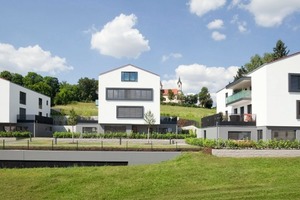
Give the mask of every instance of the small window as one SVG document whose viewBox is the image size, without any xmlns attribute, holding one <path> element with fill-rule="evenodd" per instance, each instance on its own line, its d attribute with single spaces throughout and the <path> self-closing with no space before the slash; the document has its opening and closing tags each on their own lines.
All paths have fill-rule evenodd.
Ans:
<svg viewBox="0 0 300 200">
<path fill-rule="evenodd" d="M 39 98 L 39 109 L 42 109 L 42 100 L 43 99 Z"/>
<path fill-rule="evenodd" d="M 296 103 L 296 118 L 299 119 L 300 119 L 300 100 L 297 100 Z"/>
<path fill-rule="evenodd" d="M 24 120 L 26 119 L 26 109 L 24 108 L 19 108 L 19 119 Z"/>
<path fill-rule="evenodd" d="M 124 82 L 137 82 L 138 80 L 138 73 L 136 72 L 121 72 L 121 80 Z"/>
<path fill-rule="evenodd" d="M 235 114 L 239 113 L 236 111 L 238 111 L 236 107 L 234 110 L 234 114 Z"/>
<path fill-rule="evenodd" d="M 48 117 L 48 113 L 46 113 L 46 117 Z"/>
<path fill-rule="evenodd" d="M 289 74 L 289 92 L 300 92 L 300 74 Z"/>
<path fill-rule="evenodd" d="M 203 136 L 205 140 L 206 138 L 206 130 L 204 130 L 204 136 Z"/>
<path fill-rule="evenodd" d="M 48 104 L 48 100 L 46 100 L 46 104 L 48 107 L 49 102 Z"/>
<path fill-rule="evenodd" d="M 39 112 L 39 116 L 42 116 L 42 112 Z"/>
<path fill-rule="evenodd" d="M 262 135 L 263 131 L 261 130 L 257 130 L 257 141 L 262 140 L 263 139 Z"/>
<path fill-rule="evenodd" d="M 22 92 L 20 92 L 20 100 L 19 98 L 20 102 L 19 100 L 20 104 L 26 105 L 26 93 Z"/>
</svg>

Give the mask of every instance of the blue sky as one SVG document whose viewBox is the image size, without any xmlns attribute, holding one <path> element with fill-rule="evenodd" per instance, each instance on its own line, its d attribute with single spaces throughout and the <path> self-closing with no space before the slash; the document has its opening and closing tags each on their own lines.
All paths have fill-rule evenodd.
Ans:
<svg viewBox="0 0 300 200">
<path fill-rule="evenodd" d="M 182 81 L 184 93 L 198 93 L 203 86 L 207 86 L 214 97 L 215 92 L 225 86 L 235 74 L 238 67 L 248 62 L 251 56 L 271 52 L 278 38 L 284 41 L 291 53 L 300 52 L 300 0 L 294 0 L 192 0 L 101 0 L 53 0 L 49 1 L 29 0 L 24 1 L 14 0 L 0 0 L 0 71 L 7 70 L 20 73 L 26 75 L 28 71 L 34 71 L 40 74 L 58 77 L 60 81 L 66 81 L 73 84 L 81 77 L 98 78 L 99 73 L 128 64 L 132 64 L 160 75 L 164 88 L 174 88 L 179 75 Z"/>
</svg>

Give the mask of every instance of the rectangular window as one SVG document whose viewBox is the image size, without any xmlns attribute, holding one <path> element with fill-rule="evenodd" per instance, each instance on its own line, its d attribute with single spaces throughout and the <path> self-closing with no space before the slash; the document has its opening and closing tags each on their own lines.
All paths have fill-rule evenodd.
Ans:
<svg viewBox="0 0 300 200">
<path fill-rule="evenodd" d="M 273 139 L 280 140 L 287 140 L 292 141 L 296 139 L 296 131 L 294 130 L 272 130 L 271 134 L 271 138 Z"/>
<path fill-rule="evenodd" d="M 19 98 L 20 102 L 19 100 L 20 104 L 26 105 L 26 93 L 22 92 L 20 92 L 20 100 Z"/>
<path fill-rule="evenodd" d="M 42 100 L 43 99 L 39 98 L 39 109 L 42 109 Z"/>
<path fill-rule="evenodd" d="M 204 130 L 204 134 L 203 138 L 206 139 L 206 130 Z"/>
<path fill-rule="evenodd" d="M 126 126 L 106 126 L 105 125 L 104 130 L 105 133 L 118 132 L 124 132 L 122 133 L 126 132 Z"/>
<path fill-rule="evenodd" d="M 228 139 L 235 140 L 251 140 L 251 132 L 241 131 L 242 132 L 238 131 L 229 131 L 228 134 Z"/>
<path fill-rule="evenodd" d="M 97 133 L 97 127 L 82 127 L 82 133 Z"/>
<path fill-rule="evenodd" d="M 130 100 L 147 101 L 152 101 L 153 99 L 153 89 L 134 89 L 116 88 L 107 88 L 106 91 L 106 99 L 109 100 Z"/>
<path fill-rule="evenodd" d="M 121 72 L 121 81 L 126 82 L 137 82 L 138 80 L 138 73 L 136 72 Z"/>
<path fill-rule="evenodd" d="M 19 119 L 24 120 L 26 119 L 26 109 L 24 108 L 19 108 Z"/>
<path fill-rule="evenodd" d="M 137 118 L 141 119 L 144 118 L 144 109 L 143 107 L 133 106 L 132 107 L 128 106 L 117 106 L 117 118 Z"/>
<path fill-rule="evenodd" d="M 49 103 L 47 99 L 46 103 L 47 107 Z"/>
<path fill-rule="evenodd" d="M 234 110 L 234 114 L 235 114 L 239 113 L 236 111 L 238 111 L 236 107 Z"/>
<path fill-rule="evenodd" d="M 263 131 L 261 130 L 257 130 L 257 141 L 262 140 L 263 139 L 262 135 Z"/>
<path fill-rule="evenodd" d="M 42 116 L 42 112 L 39 112 L 39 116 Z"/>
<path fill-rule="evenodd" d="M 300 74 L 295 74 L 289 73 L 289 92 L 300 92 Z"/>
<path fill-rule="evenodd" d="M 300 100 L 297 100 L 296 103 L 296 119 L 300 119 Z"/>
</svg>

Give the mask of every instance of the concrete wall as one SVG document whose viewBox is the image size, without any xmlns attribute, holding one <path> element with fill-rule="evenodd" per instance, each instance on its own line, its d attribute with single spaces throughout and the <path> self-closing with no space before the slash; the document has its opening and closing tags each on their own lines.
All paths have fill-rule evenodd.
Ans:
<svg viewBox="0 0 300 200">
<path fill-rule="evenodd" d="M 212 155 L 220 157 L 300 157 L 300 151 L 298 150 L 252 150 L 250 149 L 236 150 L 216 149 L 212 149 Z"/>
<path fill-rule="evenodd" d="M 204 131 L 206 131 L 206 139 L 215 139 L 219 138 L 220 139 L 227 140 L 228 138 L 228 132 L 231 131 L 243 132 L 248 131 L 246 132 L 251 132 L 251 140 L 257 141 L 257 131 L 256 127 L 251 126 L 247 127 L 243 127 L 227 126 L 219 126 L 217 127 L 204 128 L 200 129 L 200 134 L 197 134 L 197 137 L 200 138 L 204 138 Z"/>
<path fill-rule="evenodd" d="M 95 161 L 110 162 L 114 161 L 117 162 L 121 162 L 125 161 L 128 162 L 128 165 L 149 164 L 156 163 L 172 159 L 181 154 L 180 152 L 149 152 L 117 151 L 57 151 L 49 151 L 27 150 L 1 150 L 0 156 L 0 160 L 6 160 L 39 161 Z"/>
</svg>

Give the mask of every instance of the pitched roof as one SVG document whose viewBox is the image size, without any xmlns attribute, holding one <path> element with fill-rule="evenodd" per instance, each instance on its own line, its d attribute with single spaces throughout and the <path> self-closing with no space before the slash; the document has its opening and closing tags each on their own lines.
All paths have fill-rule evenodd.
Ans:
<svg viewBox="0 0 300 200">
<path fill-rule="evenodd" d="M 141 68 L 131 64 L 128 64 L 117 68 L 115 68 L 111 70 L 101 73 L 99 74 L 101 75 L 111 72 L 117 70 L 130 66 L 131 66 L 140 70 L 150 73 L 157 76 L 160 76 L 156 74 L 147 70 Z"/>
<path fill-rule="evenodd" d="M 168 91 L 171 90 L 172 90 L 172 91 L 174 94 L 175 95 L 179 94 L 178 93 L 178 89 L 162 89 L 163 93 L 163 95 L 168 95 Z"/>
</svg>

